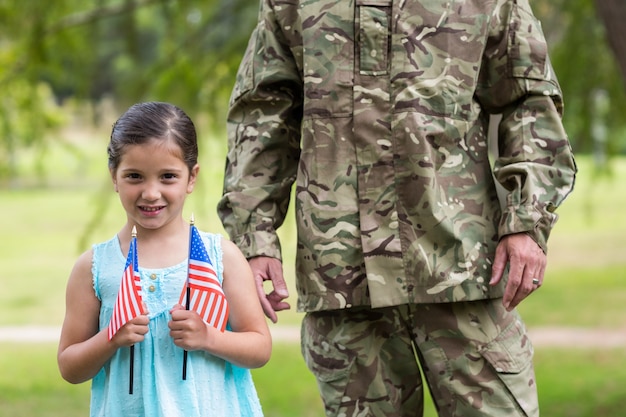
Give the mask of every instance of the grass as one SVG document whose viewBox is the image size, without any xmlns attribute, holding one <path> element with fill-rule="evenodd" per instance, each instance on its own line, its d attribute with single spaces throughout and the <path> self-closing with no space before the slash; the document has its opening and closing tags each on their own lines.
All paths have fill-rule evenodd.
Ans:
<svg viewBox="0 0 626 417">
<path fill-rule="evenodd" d="M 0 325 L 60 325 L 63 319 L 65 282 L 76 257 L 91 243 L 109 238 L 118 230 L 124 217 L 107 178 L 103 140 L 93 140 L 81 161 L 69 157 L 63 149 L 50 149 L 48 187 L 37 187 L 37 178 L 28 178 L 29 166 L 23 167 L 25 188 L 0 190 L 0 297 Z M 591 160 L 579 157 L 580 172 L 575 191 L 559 210 L 561 217 L 551 237 L 548 268 L 543 288 L 521 304 L 520 310 L 528 326 L 576 326 L 626 330 L 626 317 L 623 307 L 626 303 L 626 224 L 622 212 L 626 202 L 626 158 L 615 163 L 613 179 L 591 182 Z M 626 396 L 626 350 L 567 350 L 542 347 L 535 353 L 542 414 L 557 417 L 605 417 L 623 415 L 621 403 Z M 0 416 L 84 416 L 88 410 L 89 384 L 71 385 L 61 380 L 56 367 L 55 344 L 24 344 L 0 343 Z M 321 417 L 323 413 L 315 382 L 301 358 L 298 345 L 278 342 L 268 366 L 252 371 L 267 417 Z M 208 141 L 203 153 L 200 183 L 187 202 L 186 215 L 194 212 L 199 228 L 223 233 L 214 208 L 220 193 L 224 152 L 223 143 Z M 294 262 L 295 230 L 291 218 L 280 231 L 284 251 L 285 273 L 291 293 L 289 301 L 295 308 Z M 279 314 L 279 324 L 298 325 L 302 315 L 292 310 Z M 426 417 L 435 416 L 432 406 L 428 403 Z M 106 210 L 95 216 L 97 209 L 104 201 Z M 33 158 L 26 154 L 22 160 L 28 165 Z"/>
<path fill-rule="evenodd" d="M 535 363 L 540 403 L 541 415 L 556 417 L 616 417 L 624 415 L 623 406 L 623 401 L 626 396 L 626 351 L 619 349 L 609 351 L 603 350 L 570 350 L 542 349 L 536 353 Z"/>
<path fill-rule="evenodd" d="M 541 287 L 541 291 L 528 298 L 520 305 L 519 310 L 526 323 L 529 327 L 546 325 L 559 326 L 597 327 L 611 329 L 626 329 L 626 314 L 624 314 L 624 305 L 626 305 L 626 266 L 616 264 L 602 267 L 574 267 L 552 268 L 545 278 L 545 284 Z"/>
<path fill-rule="evenodd" d="M 46 343 L 25 345 L 0 343 L 0 417 L 33 417 L 37 416 L 54 417 L 75 417 L 88 415 L 90 383 L 72 385 L 61 379 L 56 366 L 56 345 Z M 293 344 L 280 344 L 275 347 L 273 359 L 266 367 L 253 371 L 256 384 L 267 417 L 323 417 L 321 401 L 318 396 L 313 377 L 306 369 L 304 363 L 300 358 L 298 347 Z"/>
<path fill-rule="evenodd" d="M 615 417 L 623 415 L 623 400 L 626 396 L 626 353 L 623 349 L 615 350 L 566 350 L 542 349 L 536 353 L 535 362 L 542 415 L 554 417 Z M 87 415 L 89 406 L 89 384 L 71 385 L 61 379 L 56 368 L 55 355 L 56 346 L 51 344 L 14 345 L 0 343 L 0 416 L 23 417 L 75 417 Z M 266 417 L 323 417 L 323 409 L 313 378 L 300 358 L 298 345 L 290 344 L 277 344 L 275 348 L 273 357 L 269 364 L 252 372 Z M 425 417 L 436 417 L 434 409 L 428 398 Z"/>
</svg>

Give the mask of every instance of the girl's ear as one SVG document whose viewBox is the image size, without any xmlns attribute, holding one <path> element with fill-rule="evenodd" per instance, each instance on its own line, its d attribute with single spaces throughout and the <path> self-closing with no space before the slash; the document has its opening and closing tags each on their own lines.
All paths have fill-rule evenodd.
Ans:
<svg viewBox="0 0 626 417">
<path fill-rule="evenodd" d="M 118 189 L 116 177 L 116 174 L 114 170 L 110 169 L 110 173 L 112 182 L 113 183 L 115 192 L 119 192 Z"/>
<path fill-rule="evenodd" d="M 200 168 L 198 164 L 197 164 L 191 169 L 187 188 L 187 192 L 188 194 L 192 193 L 193 190 L 197 179 L 198 173 Z"/>
</svg>

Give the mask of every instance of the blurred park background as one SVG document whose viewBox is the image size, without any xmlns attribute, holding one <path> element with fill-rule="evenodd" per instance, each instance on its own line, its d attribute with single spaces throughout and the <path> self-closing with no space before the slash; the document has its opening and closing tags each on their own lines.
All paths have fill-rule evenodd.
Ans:
<svg viewBox="0 0 626 417">
<path fill-rule="evenodd" d="M 153 100 L 168 101 L 183 107 L 197 123 L 200 139 L 201 174 L 197 190 L 191 195 L 186 209 L 201 229 L 223 232 L 214 208 L 221 192 L 226 141 L 225 132 L 226 107 L 237 68 L 256 20 L 258 0 L 87 0 L 23 1 L 0 0 L 0 251 L 0 331 L 0 336 L 31 329 L 38 336 L 31 340 L 0 337 L 0 416 L 79 416 L 87 414 L 89 384 L 74 386 L 61 380 L 56 367 L 56 333 L 63 320 L 65 282 L 76 257 L 93 243 L 112 237 L 125 219 L 107 175 L 106 146 L 112 123 L 133 102 Z M 543 415 L 577 417 L 622 416 L 626 387 L 626 345 L 619 342 L 626 333 L 626 70 L 626 1 L 622 0 L 530 0 L 550 44 L 550 55 L 565 96 L 564 122 L 580 167 L 575 191 L 559 210 L 561 217 L 551 237 L 545 285 L 519 308 L 536 340 L 536 365 Z M 266 414 L 270 417 L 321 417 L 323 413 L 315 384 L 302 361 L 297 340 L 301 314 L 291 311 L 279 314 L 273 358 L 267 366 L 253 372 Z M 293 250 L 295 240 L 293 222 L 289 220 L 280 231 L 285 254 L 285 271 L 295 306 Z M 435 416 L 430 403 L 425 415 Z"/>
</svg>

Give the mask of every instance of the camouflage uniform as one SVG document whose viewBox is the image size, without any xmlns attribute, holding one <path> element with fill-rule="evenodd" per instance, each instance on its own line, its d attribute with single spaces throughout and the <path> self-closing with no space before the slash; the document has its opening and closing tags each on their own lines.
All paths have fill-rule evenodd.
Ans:
<svg viewBox="0 0 626 417">
<path fill-rule="evenodd" d="M 423 389 L 419 366 L 421 366 L 440 416 L 468 417 L 479 416 L 538 416 L 537 394 L 532 361 L 533 349 L 517 312 L 507 313 L 500 300 L 471 302 L 413 304 L 375 309 L 357 308 L 307 314 L 303 322 L 302 333 L 303 356 L 316 377 L 328 416 L 421 416 L 423 407 Z"/>
<path fill-rule="evenodd" d="M 428 312 L 428 304 L 455 303 L 492 311 L 501 300 L 505 281 L 494 287 L 488 285 L 496 245 L 503 235 L 526 232 L 546 251 L 546 242 L 557 217 L 554 211 L 572 189 L 576 169 L 567 136 L 561 124 L 562 100 L 560 88 L 550 65 L 544 35 L 526 0 L 262 0 L 259 18 L 238 73 L 228 118 L 229 142 L 224 191 L 218 210 L 226 229 L 247 257 L 262 256 L 281 257 L 276 229 L 283 223 L 294 181 L 298 239 L 296 272 L 299 310 L 308 312 L 303 328 L 313 331 L 308 322 L 328 321 L 329 314 L 343 318 L 329 321 L 343 327 L 365 308 L 386 311 L 408 307 Z M 490 164 L 487 137 L 489 114 L 502 114 L 497 137 L 497 158 Z M 507 333 L 506 323 L 520 320 L 503 313 L 492 325 Z M 522 329 L 511 344 L 528 346 Z M 326 404 L 329 415 L 362 415 L 332 410 Z M 468 376 L 460 384 L 470 390 L 473 383 Z M 502 186 L 504 198 L 499 202 L 496 181 Z M 468 352 L 467 372 L 475 370 Z M 315 327 L 333 333 L 327 323 Z M 419 317 L 427 328 L 431 317 Z M 316 347 L 304 345 L 305 356 Z M 491 344 L 483 339 L 480 349 Z M 305 336 L 303 343 L 315 343 Z M 317 374 L 323 392 L 323 379 Z"/>
</svg>

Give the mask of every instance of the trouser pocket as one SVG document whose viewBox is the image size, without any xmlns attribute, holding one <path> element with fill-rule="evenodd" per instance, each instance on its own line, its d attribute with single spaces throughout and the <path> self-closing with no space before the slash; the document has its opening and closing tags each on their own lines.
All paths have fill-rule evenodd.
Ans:
<svg viewBox="0 0 626 417">
<path fill-rule="evenodd" d="M 538 416 L 538 402 L 535 375 L 532 361 L 534 352 L 532 344 L 525 332 L 523 322 L 515 320 L 491 342 L 483 346 L 480 352 L 483 357 L 491 366 L 509 392 L 510 396 L 516 401 L 520 409 L 524 411 L 527 416 Z"/>
<path fill-rule="evenodd" d="M 306 365 L 316 378 L 320 394 L 323 400 L 328 415 L 332 415 L 338 411 L 347 386 L 350 379 L 350 373 L 357 356 L 324 332 L 325 325 L 330 323 L 323 323 L 324 319 L 318 317 L 314 314 L 307 314 L 303 320 L 301 336 L 301 349 Z"/>
</svg>

